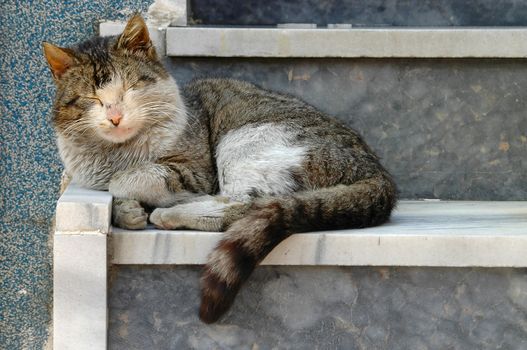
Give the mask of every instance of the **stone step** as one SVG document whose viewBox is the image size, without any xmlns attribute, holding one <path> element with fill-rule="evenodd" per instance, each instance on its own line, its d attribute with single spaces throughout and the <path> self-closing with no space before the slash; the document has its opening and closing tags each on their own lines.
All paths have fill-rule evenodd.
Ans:
<svg viewBox="0 0 527 350">
<path fill-rule="evenodd" d="M 527 267 L 527 202 L 401 201 L 389 223 L 374 228 L 295 234 L 280 244 L 263 262 L 269 265 L 306 265 L 314 267 L 322 265 L 442 266 Z M 54 237 L 54 349 L 74 348 L 79 349 L 106 349 L 108 336 L 108 264 L 149 265 L 191 265 L 204 263 L 207 256 L 222 234 L 213 232 L 144 230 L 131 231 L 112 228 L 110 224 L 112 197 L 106 192 L 86 190 L 71 183 L 57 203 L 56 229 Z M 313 279 L 319 278 L 314 270 Z"/>
<path fill-rule="evenodd" d="M 158 51 L 169 56 L 190 57 L 255 57 L 350 58 L 364 57 L 379 58 L 527 58 L 527 27 L 460 27 L 372 28 L 302 28 L 288 27 L 282 28 L 240 27 L 197 27 L 187 27 L 149 28 Z M 124 28 L 124 22 L 103 22 L 100 26 L 100 36 L 118 35 Z"/>
<path fill-rule="evenodd" d="M 262 263 L 269 265 L 328 265 L 351 266 L 474 266 L 497 267 L 527 267 L 527 201 L 468 201 L 410 200 L 400 201 L 389 223 L 380 226 L 362 229 L 327 231 L 295 234 L 280 244 Z M 221 233 L 183 230 L 167 231 L 151 228 L 135 231 L 110 227 L 111 197 L 107 192 L 87 190 L 73 184 L 69 186 L 58 202 L 56 224 L 57 236 L 76 235 L 109 234 L 112 245 L 111 264 L 202 264 L 206 262 L 207 255 L 221 237 Z"/>
<path fill-rule="evenodd" d="M 375 227 L 362 229 L 329 231 L 295 234 L 283 242 L 263 261 L 263 265 L 327 265 L 350 266 L 440 266 L 523 267 L 527 265 L 527 202 L 457 201 L 400 201 L 389 223 Z M 220 239 L 221 232 L 165 231 L 152 228 L 142 231 L 131 231 L 114 228 L 111 237 L 113 247 L 112 264 L 202 264 L 206 262 L 207 255 Z"/>
</svg>

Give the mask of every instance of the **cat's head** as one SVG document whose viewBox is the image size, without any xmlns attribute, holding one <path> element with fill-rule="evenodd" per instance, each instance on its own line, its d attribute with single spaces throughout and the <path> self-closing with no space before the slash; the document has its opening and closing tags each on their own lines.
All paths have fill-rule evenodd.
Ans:
<svg viewBox="0 0 527 350">
<path fill-rule="evenodd" d="M 129 20 L 123 33 L 119 37 L 101 38 L 94 38 L 71 48 L 63 48 L 47 43 L 43 44 L 44 53 L 56 84 L 57 90 L 54 106 L 53 120 L 56 131 L 65 138 L 81 141 L 86 138 L 114 143 L 124 143 L 169 118 L 174 118 L 178 111 L 179 96 L 176 84 L 160 63 L 149 36 L 148 30 L 144 21 L 138 14 Z"/>
</svg>

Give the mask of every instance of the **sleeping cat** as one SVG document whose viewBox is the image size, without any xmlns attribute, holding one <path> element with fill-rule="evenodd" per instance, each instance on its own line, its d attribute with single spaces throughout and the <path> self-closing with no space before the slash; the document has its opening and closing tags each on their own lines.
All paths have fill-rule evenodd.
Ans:
<svg viewBox="0 0 527 350">
<path fill-rule="evenodd" d="M 53 120 L 60 154 L 66 170 L 76 182 L 90 188 L 109 191 L 114 195 L 113 215 L 114 225 L 130 229 L 145 229 L 148 220 L 159 228 L 225 231 L 222 239 L 210 255 L 201 280 L 202 295 L 200 318 L 207 323 L 214 322 L 229 308 L 242 284 L 270 251 L 291 234 L 315 230 L 358 228 L 381 224 L 387 221 L 396 202 L 396 188 L 389 174 L 357 133 L 297 98 L 261 89 L 247 82 L 217 79 L 195 80 L 181 90 L 159 61 L 142 17 L 135 15 L 129 21 L 122 35 L 110 38 L 95 38 L 71 48 L 61 48 L 44 42 L 44 52 L 57 86 Z M 149 216 L 145 207 L 154 209 Z"/>
</svg>

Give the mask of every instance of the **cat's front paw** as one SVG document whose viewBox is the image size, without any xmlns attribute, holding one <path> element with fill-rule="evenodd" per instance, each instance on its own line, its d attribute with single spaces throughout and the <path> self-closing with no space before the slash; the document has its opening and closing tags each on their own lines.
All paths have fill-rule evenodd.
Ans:
<svg viewBox="0 0 527 350">
<path fill-rule="evenodd" d="M 177 222 L 174 222 L 173 218 L 170 212 L 170 209 L 161 208 L 157 208 L 151 213 L 149 218 L 150 222 L 160 229 L 174 229 L 178 228 Z"/>
<path fill-rule="evenodd" d="M 134 230 L 146 228 L 148 216 L 144 209 L 138 201 L 130 199 L 123 199 L 115 198 L 113 202 L 112 219 L 115 226 L 126 229 L 134 229 Z"/>
</svg>

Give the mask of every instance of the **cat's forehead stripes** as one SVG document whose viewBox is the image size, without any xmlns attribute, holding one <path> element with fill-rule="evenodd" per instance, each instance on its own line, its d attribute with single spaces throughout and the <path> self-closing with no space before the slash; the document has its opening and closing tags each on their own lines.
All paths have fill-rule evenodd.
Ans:
<svg viewBox="0 0 527 350">
<path fill-rule="evenodd" d="M 104 102 L 108 104 L 112 104 L 117 102 L 122 99 L 124 91 L 124 85 L 123 81 L 119 75 L 114 74 L 105 84 L 100 87 L 96 89 L 96 95 Z"/>
<path fill-rule="evenodd" d="M 94 39 L 81 43 L 74 49 L 85 57 L 91 66 L 93 71 L 93 82 L 96 87 L 100 87 L 108 82 L 116 69 L 112 66 L 112 59 L 109 48 L 111 44 L 111 38 L 94 38 Z"/>
<path fill-rule="evenodd" d="M 96 88 L 99 88 L 105 85 L 110 81 L 113 74 L 113 72 L 108 64 L 102 64 L 98 62 L 92 62 L 93 68 L 93 78 L 94 84 Z"/>
</svg>

